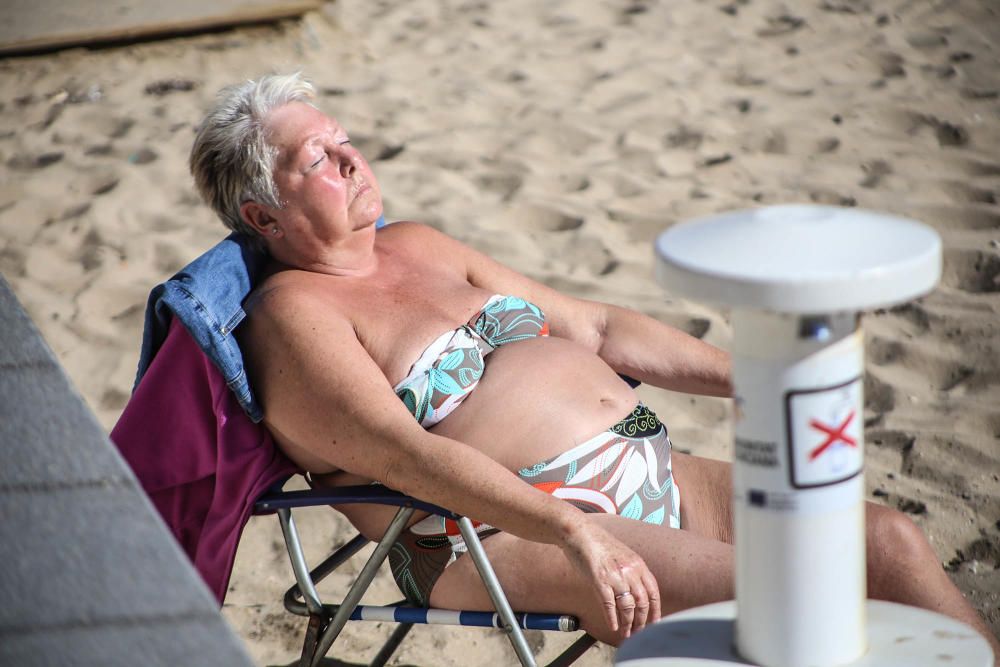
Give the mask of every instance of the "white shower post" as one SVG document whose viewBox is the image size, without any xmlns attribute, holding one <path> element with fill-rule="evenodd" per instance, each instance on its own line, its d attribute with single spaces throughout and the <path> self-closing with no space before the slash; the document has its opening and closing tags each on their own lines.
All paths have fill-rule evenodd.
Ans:
<svg viewBox="0 0 1000 667">
<path fill-rule="evenodd" d="M 676 225 L 656 239 L 657 278 L 670 293 L 731 308 L 735 428 L 733 479 L 737 600 L 680 612 L 639 633 L 620 648 L 618 666 L 649 667 L 655 665 L 754 664 L 766 667 L 906 666 L 930 665 L 943 655 L 977 667 L 992 665 L 991 652 L 984 639 L 953 619 L 903 605 L 866 601 L 863 458 L 864 454 L 863 347 L 858 312 L 904 302 L 933 290 L 941 273 L 941 240 L 933 230 L 911 220 L 854 209 L 793 204 L 726 213 Z"/>
</svg>

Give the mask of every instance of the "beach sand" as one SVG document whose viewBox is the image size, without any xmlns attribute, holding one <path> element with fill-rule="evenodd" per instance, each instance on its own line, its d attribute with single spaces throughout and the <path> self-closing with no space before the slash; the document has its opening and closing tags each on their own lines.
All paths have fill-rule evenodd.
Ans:
<svg viewBox="0 0 1000 667">
<path fill-rule="evenodd" d="M 944 241 L 944 274 L 938 289 L 914 303 L 866 314 L 866 496 L 908 512 L 929 536 L 941 562 L 994 629 L 1000 632 L 1000 34 L 1000 6 L 984 0 L 812 0 L 808 2 L 611 0 L 403 2 L 339 0 L 299 20 L 140 44 L 0 60 L 0 268 L 105 428 L 111 429 L 129 396 L 137 360 L 145 301 L 150 289 L 224 236 L 226 231 L 195 194 L 185 163 L 195 128 L 219 87 L 269 71 L 302 70 L 319 87 L 321 107 L 337 116 L 372 163 L 383 189 L 387 219 L 423 220 L 527 274 L 573 295 L 630 306 L 727 348 L 732 337 L 726 313 L 666 293 L 653 281 L 651 240 L 666 227 L 690 217 L 759 205 L 804 201 L 860 207 L 917 218 L 937 229 Z M 302 620 L 285 613 L 279 599 L 291 580 L 275 519 L 262 517 L 247 526 L 224 612 L 260 664 L 290 664 L 301 646 Z M 729 460 L 732 414 L 726 401 L 643 389 L 642 398 L 666 420 L 677 449 Z M 429 666 L 513 664 L 505 638 L 486 631 L 416 628 L 394 664 Z M 319 558 L 349 527 L 326 509 L 302 513 L 309 557 Z M 338 651 L 347 663 L 363 662 L 389 627 L 354 623 Z M 530 640 L 551 657 L 570 637 L 531 633 Z M 372 599 L 390 602 L 398 597 L 388 576 L 381 576 Z M 613 652 L 593 649 L 579 664 L 609 665 Z"/>
</svg>

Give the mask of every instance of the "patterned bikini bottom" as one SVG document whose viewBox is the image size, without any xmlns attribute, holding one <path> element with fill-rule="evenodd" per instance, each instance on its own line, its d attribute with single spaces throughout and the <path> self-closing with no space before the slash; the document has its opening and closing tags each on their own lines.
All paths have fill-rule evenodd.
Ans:
<svg viewBox="0 0 1000 667">
<path fill-rule="evenodd" d="M 549 460 L 518 471 L 518 476 L 527 483 L 590 513 L 612 513 L 649 523 L 680 528 L 680 495 L 672 477 L 671 446 L 666 429 L 653 412 L 640 403 L 630 414 L 609 429 L 566 452 Z M 411 604 L 428 606 L 432 588 L 445 569 L 467 550 L 456 521 L 438 516 L 428 516 L 402 532 L 389 553 L 391 571 L 400 590 Z M 500 531 L 487 524 L 472 522 L 482 539 Z"/>
</svg>

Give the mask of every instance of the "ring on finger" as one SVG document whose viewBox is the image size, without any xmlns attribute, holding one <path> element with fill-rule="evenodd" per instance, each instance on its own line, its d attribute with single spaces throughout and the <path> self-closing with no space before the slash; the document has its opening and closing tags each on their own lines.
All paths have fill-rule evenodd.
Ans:
<svg viewBox="0 0 1000 667">
<path fill-rule="evenodd" d="M 632 597 L 633 595 L 630 590 L 627 590 L 623 592 L 614 596 L 614 599 L 617 601 L 622 599 L 626 597 Z"/>
</svg>

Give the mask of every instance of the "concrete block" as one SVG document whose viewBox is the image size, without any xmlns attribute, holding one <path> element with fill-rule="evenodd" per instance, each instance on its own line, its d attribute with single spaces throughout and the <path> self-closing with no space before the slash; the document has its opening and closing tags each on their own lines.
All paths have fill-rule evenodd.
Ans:
<svg viewBox="0 0 1000 667">
<path fill-rule="evenodd" d="M 165 618 L 136 622 L 124 621 L 114 624 L 61 628 L 41 628 L 12 635 L 0 634 L 0 664 L 27 667 L 63 667 L 69 665 L 76 667 L 169 667 L 204 665 L 233 667 L 251 666 L 253 662 L 219 614 L 207 615 L 190 615 L 180 618 Z"/>
<path fill-rule="evenodd" d="M 131 472 L 120 455 L 104 434 L 96 419 L 73 389 L 60 367 L 53 365 L 43 366 L 16 366 L 0 368 L 0 447 L 4 460 L 0 470 L 0 490 L 14 488 L 47 488 L 53 486 L 105 480 L 121 481 L 132 478 Z"/>
<path fill-rule="evenodd" d="M 116 622 L 123 619 L 182 617 L 186 614 L 217 612 L 216 602 L 139 489 L 118 487 L 98 482 L 92 486 L 34 492 L 7 492 L 0 495 L 0 585 L 0 637 L 38 627 L 55 627 Z"/>
<path fill-rule="evenodd" d="M 0 373 L 8 366 L 45 363 L 43 362 L 55 363 L 53 356 L 32 321 L 20 305 L 6 280 L 0 274 Z"/>
</svg>

